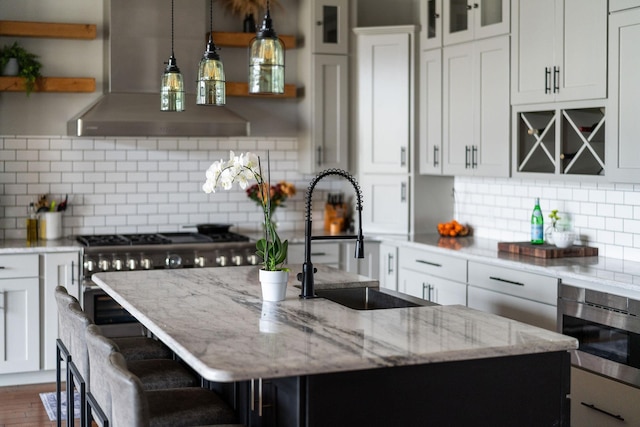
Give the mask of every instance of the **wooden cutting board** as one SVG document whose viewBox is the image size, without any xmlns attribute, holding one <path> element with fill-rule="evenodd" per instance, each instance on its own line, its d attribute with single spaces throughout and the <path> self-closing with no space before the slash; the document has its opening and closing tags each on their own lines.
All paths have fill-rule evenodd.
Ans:
<svg viewBox="0 0 640 427">
<path fill-rule="evenodd" d="M 594 247 L 575 245 L 569 248 L 559 248 L 554 245 L 546 244 L 534 245 L 529 242 L 498 242 L 498 250 L 502 252 L 507 252 L 516 254 L 541 258 L 583 257 L 594 256 L 598 256 L 598 248 Z"/>
</svg>

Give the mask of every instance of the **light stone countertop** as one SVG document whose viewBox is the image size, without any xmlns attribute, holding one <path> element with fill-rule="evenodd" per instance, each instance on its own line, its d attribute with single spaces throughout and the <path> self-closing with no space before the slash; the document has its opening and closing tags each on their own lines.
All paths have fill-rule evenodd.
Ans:
<svg viewBox="0 0 640 427">
<path fill-rule="evenodd" d="M 38 242 L 32 245 L 28 245 L 25 239 L 8 239 L 6 240 L 0 239 L 0 254 L 20 254 L 52 252 L 59 252 L 80 251 L 83 247 L 72 237 L 53 240 L 38 240 Z"/>
<path fill-rule="evenodd" d="M 436 306 L 360 311 L 347 308 L 322 298 L 306 300 L 299 298 L 300 290 L 291 286 L 296 281 L 293 269 L 285 300 L 277 303 L 262 302 L 257 267 L 247 267 L 188 269 L 98 273 L 93 276 L 94 281 L 135 316 L 154 334 L 207 380 L 228 382 L 262 378 L 271 378 L 409 365 L 569 350 L 577 348 L 577 342 L 572 338 L 522 323 L 460 306 Z M 329 276 L 331 268 L 319 265 L 316 280 L 317 286 L 328 285 L 327 279 L 339 283 L 359 282 L 358 276 L 336 270 Z"/>
</svg>

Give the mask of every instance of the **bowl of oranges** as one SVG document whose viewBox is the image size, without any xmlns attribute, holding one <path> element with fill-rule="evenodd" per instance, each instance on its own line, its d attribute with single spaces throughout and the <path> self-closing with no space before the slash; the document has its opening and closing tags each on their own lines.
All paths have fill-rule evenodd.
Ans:
<svg viewBox="0 0 640 427">
<path fill-rule="evenodd" d="M 467 226 L 462 224 L 455 220 L 452 220 L 448 222 L 442 222 L 437 225 L 438 232 L 441 236 L 450 237 L 460 237 L 469 235 L 471 229 Z"/>
</svg>

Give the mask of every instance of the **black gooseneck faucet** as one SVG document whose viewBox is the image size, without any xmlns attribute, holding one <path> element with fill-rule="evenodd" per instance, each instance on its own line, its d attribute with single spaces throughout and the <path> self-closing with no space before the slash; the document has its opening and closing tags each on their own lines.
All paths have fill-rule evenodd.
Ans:
<svg viewBox="0 0 640 427">
<path fill-rule="evenodd" d="M 314 274 L 317 270 L 313 266 L 311 259 L 311 240 L 333 240 L 356 239 L 355 258 L 364 258 L 364 248 L 362 228 L 362 193 L 359 185 L 351 174 L 341 169 L 328 169 L 319 173 L 310 183 L 307 189 L 305 197 L 305 260 L 302 267 L 302 272 L 297 275 L 298 280 L 302 282 L 300 298 L 315 298 L 314 283 Z M 358 213 L 358 235 L 319 236 L 312 236 L 312 224 L 311 215 L 312 194 L 317 183 L 322 179 L 331 175 L 336 175 L 346 179 L 353 185 L 357 199 L 356 209 Z"/>
</svg>

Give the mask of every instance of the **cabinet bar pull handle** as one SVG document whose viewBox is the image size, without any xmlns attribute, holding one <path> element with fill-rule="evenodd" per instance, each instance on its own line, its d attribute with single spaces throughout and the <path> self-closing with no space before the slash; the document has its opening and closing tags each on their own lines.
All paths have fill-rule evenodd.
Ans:
<svg viewBox="0 0 640 427">
<path fill-rule="evenodd" d="M 500 278 L 491 276 L 489 278 L 492 280 L 498 281 L 502 282 L 519 286 L 526 286 L 522 283 L 518 282 Z"/>
<path fill-rule="evenodd" d="M 474 8 L 478 8 L 479 6 L 479 4 L 478 3 L 474 3 L 473 6 Z"/>
<path fill-rule="evenodd" d="M 477 168 L 477 155 L 478 151 L 477 146 L 473 145 L 471 150 L 472 156 L 471 167 L 473 168 Z"/>
<path fill-rule="evenodd" d="M 437 267 L 441 267 L 443 265 L 436 263 L 427 261 L 418 259 L 416 259 L 415 262 L 419 263 L 433 266 Z"/>
<path fill-rule="evenodd" d="M 550 81 L 551 75 L 550 77 L 551 71 L 549 67 L 545 67 L 545 94 L 547 94 L 551 92 Z"/>
<path fill-rule="evenodd" d="M 0 269 L 5 269 L 5 266 L 0 266 Z"/>
<path fill-rule="evenodd" d="M 250 401 L 250 410 L 253 411 L 255 410 L 255 381 L 256 380 L 252 379 L 250 381 L 250 396 L 251 394 Z"/>
<path fill-rule="evenodd" d="M 258 388 L 259 386 L 258 395 L 258 416 L 262 418 L 263 400 L 263 389 L 262 378 L 259 378 Z"/>
<path fill-rule="evenodd" d="M 72 261 L 71 266 L 71 284 L 72 286 L 75 282 L 76 281 L 75 276 L 75 261 Z"/>
<path fill-rule="evenodd" d="M 324 252 L 312 252 L 311 255 L 314 256 L 324 256 L 327 254 Z"/>
<path fill-rule="evenodd" d="M 471 10 L 472 9 L 472 5 L 468 4 L 467 6 L 467 10 Z"/>
<path fill-rule="evenodd" d="M 432 298 L 432 292 L 433 286 L 429 284 L 427 284 L 423 282 L 422 297 L 422 299 L 424 299 L 428 301 L 432 301 L 431 296 Z M 426 297 L 425 296 L 425 288 L 427 292 Z"/>
<path fill-rule="evenodd" d="M 433 166 L 436 167 L 437 167 L 439 163 L 438 159 L 439 147 L 434 145 L 433 150 Z"/>
<path fill-rule="evenodd" d="M 554 75 L 553 79 L 554 83 L 553 93 L 559 93 L 559 69 L 558 65 L 553 67 Z"/>
<path fill-rule="evenodd" d="M 388 274 L 394 273 L 393 272 L 392 264 L 394 257 L 390 252 L 388 255 Z"/>
<path fill-rule="evenodd" d="M 322 166 L 323 161 L 322 156 L 322 146 L 318 146 L 316 150 L 317 150 L 317 166 Z"/>
<path fill-rule="evenodd" d="M 406 149 L 405 147 L 401 147 L 401 166 L 406 166 Z"/>
<path fill-rule="evenodd" d="M 592 404 L 588 404 L 584 402 L 581 402 L 581 405 L 585 406 L 589 408 L 604 414 L 621 421 L 624 421 L 624 418 L 620 415 L 614 415 L 614 414 L 599 408 Z"/>
<path fill-rule="evenodd" d="M 401 185 L 401 202 L 403 203 L 407 201 L 407 193 L 406 195 L 407 189 L 407 184 L 404 182 L 402 182 Z"/>
<path fill-rule="evenodd" d="M 469 146 L 465 146 L 465 169 L 469 168 L 470 166 L 469 158 L 470 150 Z"/>
<path fill-rule="evenodd" d="M 0 310 L 4 310 L 5 306 L 5 293 L 4 291 L 0 291 Z"/>
</svg>

